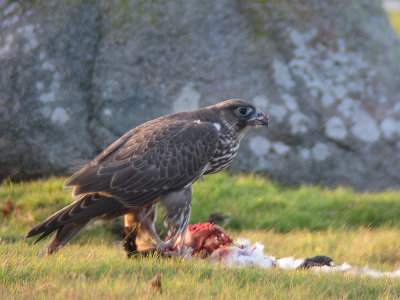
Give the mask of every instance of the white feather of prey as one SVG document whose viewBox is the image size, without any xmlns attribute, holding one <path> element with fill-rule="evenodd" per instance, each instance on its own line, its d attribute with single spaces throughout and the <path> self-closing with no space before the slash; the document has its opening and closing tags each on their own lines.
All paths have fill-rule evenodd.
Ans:
<svg viewBox="0 0 400 300">
<path fill-rule="evenodd" d="M 304 259 L 296 259 L 292 257 L 287 257 L 278 259 L 273 256 L 267 255 L 264 254 L 264 245 L 260 243 L 251 244 L 250 240 L 241 238 L 240 238 L 235 241 L 235 246 L 228 246 L 214 251 L 210 258 L 214 262 L 218 262 L 229 267 L 252 267 L 257 266 L 265 269 L 276 268 L 287 270 L 296 270 L 304 261 Z M 400 269 L 393 272 L 383 272 L 371 269 L 367 266 L 361 267 L 353 266 L 347 263 L 343 263 L 342 265 L 336 266 L 314 266 L 309 269 L 316 272 L 322 272 L 326 273 L 331 272 L 339 272 L 345 274 L 364 275 L 377 278 L 380 277 L 400 277 Z"/>
</svg>

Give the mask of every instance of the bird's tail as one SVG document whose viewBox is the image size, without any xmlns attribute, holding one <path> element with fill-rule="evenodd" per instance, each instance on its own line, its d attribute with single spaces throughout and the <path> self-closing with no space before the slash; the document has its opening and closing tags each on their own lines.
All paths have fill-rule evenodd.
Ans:
<svg viewBox="0 0 400 300">
<path fill-rule="evenodd" d="M 84 221 L 86 222 L 75 222 L 64 225 L 58 228 L 57 232 L 54 235 L 50 241 L 44 248 L 40 254 L 40 256 L 47 255 L 49 255 L 55 252 L 57 252 L 65 245 L 77 234 L 90 222 L 88 221 Z"/>
<path fill-rule="evenodd" d="M 121 203 L 114 199 L 95 194 L 86 194 L 88 195 L 83 195 L 71 204 L 57 212 L 29 231 L 26 238 L 41 234 L 35 242 L 36 243 L 53 232 L 57 231 L 49 243 L 44 249 L 41 254 L 50 254 L 59 250 L 86 226 L 92 218 L 105 215 L 111 215 L 123 209 Z"/>
</svg>

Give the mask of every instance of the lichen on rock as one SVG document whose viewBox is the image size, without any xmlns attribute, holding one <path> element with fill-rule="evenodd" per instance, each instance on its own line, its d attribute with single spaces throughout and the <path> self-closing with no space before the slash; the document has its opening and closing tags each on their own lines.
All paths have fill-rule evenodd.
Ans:
<svg viewBox="0 0 400 300">
<path fill-rule="evenodd" d="M 90 1 L 48 1 L 0 1 L 2 13 L 0 40 L 1 89 L 0 106 L 0 135 L 3 141 L 0 146 L 0 178 L 26 179 L 39 174 L 68 174 L 69 161 L 93 157 L 126 131 L 151 119 L 173 112 L 206 106 L 231 98 L 251 100 L 270 116 L 270 127 L 265 131 L 257 129 L 244 139 L 233 169 L 248 171 L 257 171 L 288 184 L 318 183 L 334 186 L 341 184 L 350 185 L 358 189 L 380 189 L 400 186 L 399 122 L 400 116 L 398 73 L 400 66 L 399 40 L 377 0 L 365 4 L 364 0 L 344 1 L 213 1 L 177 0 L 164 2 L 136 0 Z"/>
</svg>

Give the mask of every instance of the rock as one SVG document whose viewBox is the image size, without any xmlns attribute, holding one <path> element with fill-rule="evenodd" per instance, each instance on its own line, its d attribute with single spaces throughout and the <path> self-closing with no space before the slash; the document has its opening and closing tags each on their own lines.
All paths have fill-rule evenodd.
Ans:
<svg viewBox="0 0 400 300">
<path fill-rule="evenodd" d="M 307 0 L 295 1 L 208 1 L 180 0 L 164 2 L 144 1 L 54 1 L 17 2 L 2 0 L 0 4 L 3 15 L 1 20 L 0 65 L 0 178 L 24 179 L 52 174 L 68 174 L 68 169 L 75 160 L 90 159 L 126 131 L 146 121 L 180 109 L 190 109 L 208 105 L 230 98 L 242 98 L 255 102 L 270 115 L 270 126 L 267 131 L 255 130 L 245 140 L 233 168 L 237 170 L 257 171 L 289 184 L 318 183 L 330 186 L 348 185 L 358 189 L 378 189 L 400 187 L 400 103 L 400 53 L 399 40 L 378 0 L 357 0 L 349 2 Z"/>
</svg>

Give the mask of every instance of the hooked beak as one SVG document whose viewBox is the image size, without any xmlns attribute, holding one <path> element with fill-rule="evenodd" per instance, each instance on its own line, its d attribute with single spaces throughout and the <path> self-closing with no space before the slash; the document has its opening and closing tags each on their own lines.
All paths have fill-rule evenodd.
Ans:
<svg viewBox="0 0 400 300">
<path fill-rule="evenodd" d="M 249 119 L 248 123 L 250 123 L 252 125 L 257 127 L 262 126 L 268 127 L 268 115 L 267 115 L 262 112 L 258 110 L 257 110 L 253 117 L 250 119 Z"/>
</svg>

